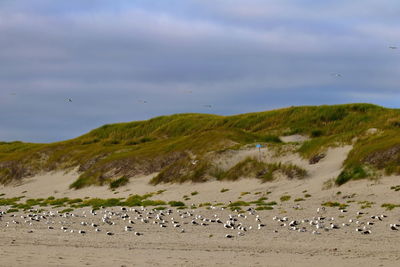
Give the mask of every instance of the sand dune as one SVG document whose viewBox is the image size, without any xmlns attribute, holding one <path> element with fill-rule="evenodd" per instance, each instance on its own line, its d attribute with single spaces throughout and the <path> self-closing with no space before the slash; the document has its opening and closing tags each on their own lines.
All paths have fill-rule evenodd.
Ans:
<svg viewBox="0 0 400 267">
<path fill-rule="evenodd" d="M 258 217 L 266 226 L 258 230 L 255 214 L 239 220 L 245 224 L 254 228 L 243 236 L 237 236 L 237 230 L 226 229 L 217 224 L 211 224 L 207 227 L 191 225 L 189 219 L 179 219 L 184 225 L 186 232 L 182 234 L 170 225 L 166 228 L 161 228 L 157 225 L 134 223 L 135 231 L 143 232 L 143 236 L 136 236 L 122 230 L 127 221 L 115 217 L 113 226 L 102 224 L 99 216 L 64 219 L 64 225 L 76 230 L 81 229 L 80 222 L 93 220 L 101 224 L 102 232 L 94 232 L 92 228 L 86 227 L 87 234 L 65 233 L 60 230 L 62 220 L 55 216 L 48 224 L 25 225 L 19 217 L 25 214 L 21 211 L 11 218 L 7 213 L 1 221 L 0 266 L 143 266 L 249 266 L 333 266 L 398 266 L 400 259 L 400 250 L 398 246 L 400 234 L 389 229 L 389 223 L 400 223 L 398 210 L 386 211 L 380 205 L 384 203 L 398 203 L 399 193 L 389 188 L 400 183 L 399 176 L 384 177 L 374 181 L 352 181 L 340 187 L 325 188 L 327 180 L 338 175 L 351 146 L 329 148 L 325 157 L 317 164 L 312 165 L 295 154 L 277 156 L 266 148 L 262 152 L 262 159 L 269 162 L 274 161 L 291 162 L 307 169 L 309 176 L 300 180 L 281 177 L 274 182 L 263 183 L 253 178 L 243 178 L 236 182 L 212 181 L 205 183 L 163 184 L 152 186 L 147 182 L 156 174 L 132 178 L 129 184 L 114 191 L 104 187 L 90 187 L 79 190 L 72 190 L 68 187 L 78 176 L 77 171 L 49 173 L 25 179 L 19 184 L 0 188 L 5 197 L 26 195 L 26 199 L 53 196 L 58 198 L 67 196 L 71 198 L 98 197 L 104 198 L 119 197 L 126 197 L 132 194 L 143 194 L 160 190 L 167 190 L 153 198 L 163 200 L 181 200 L 185 194 L 190 197 L 186 204 L 197 204 L 207 202 L 215 203 L 241 200 L 248 201 L 256 200 L 262 195 L 278 203 L 273 210 L 257 212 Z M 371 220 L 370 216 L 383 213 L 388 217 L 381 221 L 376 220 L 370 235 L 363 235 L 355 231 L 356 224 L 333 231 L 323 232 L 319 235 L 311 235 L 311 228 L 306 226 L 307 232 L 303 233 L 291 230 L 272 220 L 272 216 L 287 217 L 291 220 L 300 220 L 322 215 L 315 212 L 322 202 L 333 201 L 344 203 L 349 202 L 348 213 L 342 213 L 336 208 L 327 208 L 323 216 L 335 218 L 334 222 L 339 224 L 347 223 L 349 219 L 358 220 L 362 225 Z M 229 214 L 238 214 L 226 209 L 217 208 L 213 209 L 198 208 L 192 212 L 211 219 L 215 214 L 226 220 Z M 250 148 L 244 151 L 230 152 L 229 160 L 225 160 L 225 167 L 230 166 L 248 156 L 257 156 L 258 150 Z M 364 215 L 358 216 L 357 211 L 361 210 L 360 202 L 367 201 L 373 202 L 372 207 L 363 209 Z M 88 214 L 90 209 L 84 208 L 73 211 L 77 214 Z M 279 200 L 282 195 L 290 195 L 291 200 L 283 202 Z M 105 231 L 113 231 L 116 235 L 106 236 Z M 225 234 L 234 234 L 234 239 L 225 238 Z M 48 230 L 47 225 L 54 225 L 55 230 Z M 121 210 L 116 207 L 107 209 L 117 212 Z M 13 224 L 11 220 L 20 220 L 21 224 Z M 167 220 L 179 211 L 175 210 Z M 303 201 L 293 202 L 302 197 Z M 27 233 L 32 228 L 34 233 Z M 222 188 L 229 189 L 221 192 Z M 306 199 L 305 194 L 311 195 Z M 197 191 L 195 195 L 190 194 Z"/>
</svg>

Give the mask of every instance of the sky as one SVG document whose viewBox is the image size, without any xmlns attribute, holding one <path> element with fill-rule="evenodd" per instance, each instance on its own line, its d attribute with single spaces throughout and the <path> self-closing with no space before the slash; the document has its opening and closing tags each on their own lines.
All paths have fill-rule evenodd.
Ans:
<svg viewBox="0 0 400 267">
<path fill-rule="evenodd" d="M 357 102 L 378 104 L 387 107 L 400 108 L 400 2 L 396 0 L 245 0 L 0 0 L 0 141 L 52 142 L 74 138 L 104 124 L 148 119 L 156 116 L 178 113 L 209 113 L 227 115 L 268 110 L 290 106 L 352 103 Z"/>
</svg>

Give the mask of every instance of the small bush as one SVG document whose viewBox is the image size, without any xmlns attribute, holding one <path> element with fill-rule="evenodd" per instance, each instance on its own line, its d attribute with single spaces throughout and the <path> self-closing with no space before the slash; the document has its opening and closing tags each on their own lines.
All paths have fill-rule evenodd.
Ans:
<svg viewBox="0 0 400 267">
<path fill-rule="evenodd" d="M 371 208 L 373 204 L 375 204 L 374 202 L 366 201 L 360 201 L 357 203 L 361 205 L 360 208 L 362 209 Z"/>
<path fill-rule="evenodd" d="M 400 207 L 400 204 L 393 204 L 389 203 L 385 203 L 380 206 L 387 209 L 385 210 L 393 210 L 395 208 Z"/>
<path fill-rule="evenodd" d="M 322 206 L 331 207 L 339 207 L 339 209 L 343 209 L 349 206 L 347 204 L 343 204 L 338 202 L 334 202 L 328 201 L 330 202 L 326 202 L 322 204 Z"/>
<path fill-rule="evenodd" d="M 77 199 L 72 199 L 68 201 L 68 204 L 74 204 L 83 202 L 83 200 L 79 198 L 75 198 Z"/>
<path fill-rule="evenodd" d="M 341 185 L 353 179 L 362 179 L 367 177 L 368 175 L 361 165 L 359 165 L 352 168 L 343 170 L 339 175 L 337 178 L 335 182 L 337 185 Z"/>
<path fill-rule="evenodd" d="M 269 206 L 259 206 L 254 209 L 258 211 L 263 210 L 273 210 L 273 207 Z"/>
<path fill-rule="evenodd" d="M 20 210 L 16 208 L 12 208 L 8 210 L 7 209 L 7 213 L 12 213 L 17 212 Z"/>
<path fill-rule="evenodd" d="M 212 205 L 210 202 L 206 202 L 205 203 L 201 203 L 200 202 L 199 207 L 208 207 Z"/>
<path fill-rule="evenodd" d="M 229 189 L 224 188 L 219 191 L 222 193 L 229 191 Z"/>
<path fill-rule="evenodd" d="M 237 202 L 233 202 L 228 205 L 230 207 L 236 207 L 245 206 L 249 206 L 250 204 L 250 203 L 243 201 L 235 201 Z"/>
<path fill-rule="evenodd" d="M 280 201 L 283 202 L 287 201 L 291 199 L 291 196 L 287 195 L 284 195 L 280 197 Z"/>
<path fill-rule="evenodd" d="M 172 207 L 180 207 L 185 206 L 185 203 L 184 203 L 180 201 L 169 201 L 168 204 Z"/>
<path fill-rule="evenodd" d="M 129 178 L 125 176 L 123 176 L 111 182 L 109 186 L 112 189 L 114 189 L 125 185 L 128 184 L 129 180 Z"/>
<path fill-rule="evenodd" d="M 323 131 L 319 129 L 315 129 L 317 130 L 312 130 L 311 133 L 311 137 L 319 137 L 323 135 Z"/>
<path fill-rule="evenodd" d="M 390 187 L 390 189 L 396 191 L 400 191 L 400 185 L 398 185 Z"/>
<path fill-rule="evenodd" d="M 194 196 L 198 194 L 198 193 L 199 192 L 195 191 L 190 193 L 192 194 L 190 195 Z"/>
<path fill-rule="evenodd" d="M 163 189 L 162 190 L 158 190 L 156 193 L 156 195 L 159 195 L 165 192 L 166 191 L 168 190 Z"/>
</svg>

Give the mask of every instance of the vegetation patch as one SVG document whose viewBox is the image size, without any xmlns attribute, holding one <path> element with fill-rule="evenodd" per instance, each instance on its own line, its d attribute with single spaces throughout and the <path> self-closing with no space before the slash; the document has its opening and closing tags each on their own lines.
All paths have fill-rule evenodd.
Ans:
<svg viewBox="0 0 400 267">
<path fill-rule="evenodd" d="M 351 180 L 355 180 L 367 178 L 368 176 L 367 172 L 364 169 L 361 165 L 359 165 L 349 168 L 346 169 L 341 172 L 335 181 L 335 182 L 337 185 L 341 185 Z"/>
<path fill-rule="evenodd" d="M 390 189 L 395 191 L 397 191 L 395 192 L 400 191 L 400 185 L 398 185 L 390 187 Z"/>
<path fill-rule="evenodd" d="M 276 177 L 273 175 L 279 172 L 285 175 L 289 178 L 303 178 L 307 175 L 307 171 L 293 164 L 271 163 L 267 163 L 261 162 L 254 158 L 249 157 L 244 160 L 240 162 L 224 173 L 220 178 L 222 180 L 237 180 L 243 177 L 255 177 L 262 180 L 264 182 L 271 181 Z"/>
<path fill-rule="evenodd" d="M 385 210 L 393 210 L 395 208 L 400 207 L 400 204 L 385 203 L 380 206 L 387 209 Z"/>
<path fill-rule="evenodd" d="M 329 201 L 324 203 L 323 203 L 320 205 L 327 207 L 338 207 L 340 209 L 344 209 L 349 206 L 348 205 L 348 204 L 341 203 L 337 202 L 333 202 Z"/>
<path fill-rule="evenodd" d="M 288 195 L 284 195 L 280 197 L 280 201 L 282 202 L 289 201 L 291 198 L 292 197 Z"/>
<path fill-rule="evenodd" d="M 272 209 L 272 206 L 274 206 L 278 204 L 274 201 L 268 202 L 263 201 L 265 200 L 264 198 L 260 198 L 260 199 L 253 201 L 248 202 L 246 201 L 236 201 L 229 204 L 228 207 L 234 208 L 241 207 L 253 206 L 262 207 L 271 207 L 269 208 L 264 208 L 267 209 Z"/>
<path fill-rule="evenodd" d="M 371 208 L 374 203 L 375 205 L 375 202 L 365 201 L 359 201 L 358 204 L 359 204 L 361 209 Z"/>
<path fill-rule="evenodd" d="M 184 203 L 180 201 L 169 201 L 168 204 L 172 207 L 179 207 L 186 206 L 185 203 Z"/>
<path fill-rule="evenodd" d="M 208 207 L 212 205 L 210 202 L 206 202 L 205 203 L 201 203 L 200 202 L 199 207 Z"/>
<path fill-rule="evenodd" d="M 259 206 L 254 209 L 258 211 L 263 210 L 271 210 L 275 209 L 271 206 Z"/>
<path fill-rule="evenodd" d="M 109 186 L 112 190 L 113 189 L 123 186 L 127 185 L 129 182 L 129 178 L 125 176 L 123 176 L 113 181 L 111 181 Z"/>
<path fill-rule="evenodd" d="M 20 210 L 16 208 L 10 208 L 12 209 L 8 209 L 7 212 L 10 213 L 18 212 Z"/>
</svg>

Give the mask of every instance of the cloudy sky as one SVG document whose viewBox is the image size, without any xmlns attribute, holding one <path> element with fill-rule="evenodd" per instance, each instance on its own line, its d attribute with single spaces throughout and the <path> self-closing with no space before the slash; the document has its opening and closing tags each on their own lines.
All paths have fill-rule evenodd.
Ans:
<svg viewBox="0 0 400 267">
<path fill-rule="evenodd" d="M 364 102 L 399 108 L 400 104 L 400 2 L 396 0 L 245 0 L 0 0 L 0 141 L 19 140 L 37 142 L 51 142 L 75 137 L 104 124 L 146 119 L 164 114 L 195 112 L 221 114 L 225 115 L 266 110 L 295 105 L 310 105 Z"/>
</svg>

